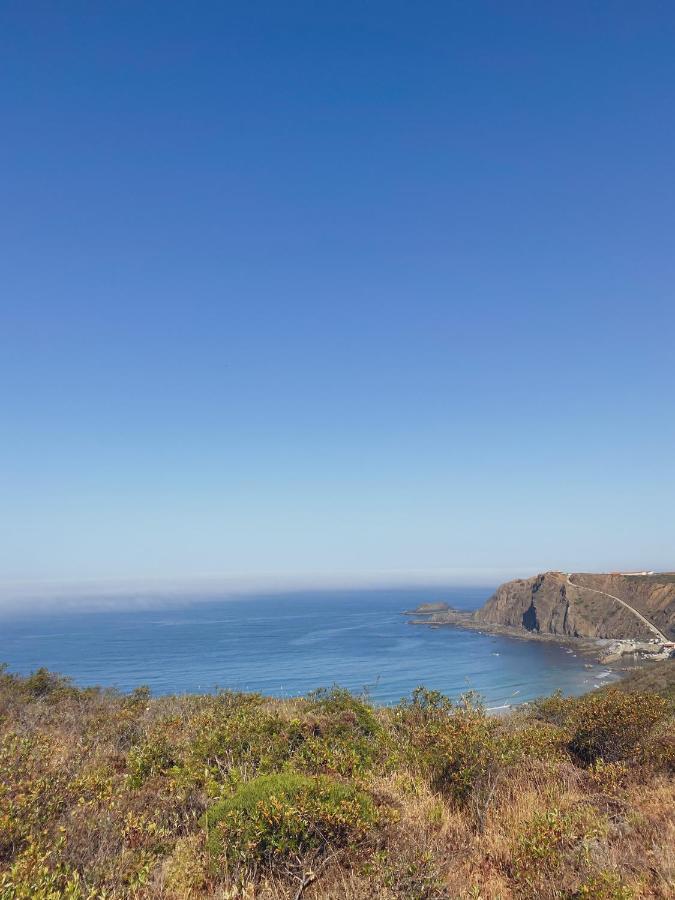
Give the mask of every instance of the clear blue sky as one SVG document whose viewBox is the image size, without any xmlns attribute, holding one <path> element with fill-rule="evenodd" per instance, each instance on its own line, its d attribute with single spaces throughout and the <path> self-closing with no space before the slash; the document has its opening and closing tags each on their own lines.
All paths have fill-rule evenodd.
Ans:
<svg viewBox="0 0 675 900">
<path fill-rule="evenodd" d="M 361 576 L 366 573 L 486 574 L 547 568 L 675 567 L 675 7 L 670 2 L 381 2 L 8 2 L 0 9 L 0 301 L 2 305 L 0 364 L 0 574 L 3 579 L 138 578 L 243 573 Z"/>
</svg>

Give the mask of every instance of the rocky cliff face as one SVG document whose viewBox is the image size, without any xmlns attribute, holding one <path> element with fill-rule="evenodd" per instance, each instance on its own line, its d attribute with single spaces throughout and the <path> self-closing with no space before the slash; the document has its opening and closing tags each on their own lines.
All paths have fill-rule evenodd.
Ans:
<svg viewBox="0 0 675 900">
<path fill-rule="evenodd" d="M 487 625 L 504 625 L 512 627 L 521 627 L 531 631 L 573 636 L 579 636 L 575 623 L 570 615 L 570 604 L 567 595 L 566 575 L 552 572 L 538 575 L 528 579 L 520 579 L 502 584 L 476 615 L 476 620 Z"/>
<path fill-rule="evenodd" d="M 568 583 L 566 574 L 558 572 L 547 572 L 528 579 L 520 579 L 503 584 L 474 616 L 475 621 L 487 625 L 503 625 L 521 628 L 534 632 L 576 637 L 649 639 L 653 636 L 643 623 L 627 609 L 603 594 L 596 594 L 583 588 L 588 587 L 613 594 L 631 604 L 666 634 L 675 634 L 675 575 L 635 576 L 611 575 L 572 575 L 573 585 Z"/>
<path fill-rule="evenodd" d="M 624 600 L 646 617 L 667 636 L 675 639 L 675 573 L 658 573 L 647 575 L 594 574 L 579 573 L 573 576 L 573 581 L 580 585 L 607 592 Z M 588 597 L 589 592 L 582 591 L 580 595 Z"/>
</svg>

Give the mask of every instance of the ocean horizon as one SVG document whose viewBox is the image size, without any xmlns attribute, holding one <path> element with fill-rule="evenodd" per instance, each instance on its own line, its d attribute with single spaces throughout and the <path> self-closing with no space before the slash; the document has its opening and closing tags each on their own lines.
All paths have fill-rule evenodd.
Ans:
<svg viewBox="0 0 675 900">
<path fill-rule="evenodd" d="M 204 599 L 192 596 L 174 597 L 163 604 L 157 597 L 147 608 L 127 610 L 60 608 L 29 615 L 16 611 L 5 613 L 0 621 L 0 659 L 14 672 L 25 675 L 41 666 L 70 677 L 79 686 L 98 685 L 128 691 L 146 684 L 155 695 L 211 692 L 221 689 L 256 692 L 276 697 L 294 697 L 336 684 L 383 704 L 397 703 L 421 684 L 456 699 L 467 691 L 477 691 L 490 709 L 504 709 L 558 690 L 570 695 L 578 695 L 617 678 L 614 672 L 567 647 L 553 642 L 536 642 L 449 627 L 433 628 L 412 625 L 402 612 L 424 602 L 442 600 L 457 608 L 471 610 L 481 605 L 495 587 L 428 587 L 301 591 Z"/>
</svg>

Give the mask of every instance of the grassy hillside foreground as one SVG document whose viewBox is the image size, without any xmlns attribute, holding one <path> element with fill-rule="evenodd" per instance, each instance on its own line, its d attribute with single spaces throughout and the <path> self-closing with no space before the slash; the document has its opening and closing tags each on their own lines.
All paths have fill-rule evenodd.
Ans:
<svg viewBox="0 0 675 900">
<path fill-rule="evenodd" d="M 421 689 L 397 708 L 377 708 L 339 689 L 317 692 L 303 700 L 279 701 L 238 693 L 152 699 L 144 689 L 125 695 L 98 689 L 80 690 L 43 670 L 24 680 L 0 670 L 0 899 L 13 898 L 327 898 L 603 898 L 672 897 L 675 892 L 675 734 L 672 697 L 675 662 L 652 667 L 623 685 L 571 701 L 554 697 L 500 719 L 486 715 L 473 696 L 455 705 L 439 694 Z"/>
</svg>

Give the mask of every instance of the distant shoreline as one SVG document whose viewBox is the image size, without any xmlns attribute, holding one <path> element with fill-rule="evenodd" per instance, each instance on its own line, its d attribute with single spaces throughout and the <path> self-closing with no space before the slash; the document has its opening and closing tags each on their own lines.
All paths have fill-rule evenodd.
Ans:
<svg viewBox="0 0 675 900">
<path fill-rule="evenodd" d="M 456 628 L 468 630 L 481 634 L 500 636 L 517 640 L 550 643 L 571 649 L 580 655 L 619 674 L 622 679 L 637 668 L 653 664 L 654 661 L 643 655 L 649 651 L 649 646 L 639 641 L 633 651 L 624 647 L 632 642 L 618 639 L 578 637 L 548 633 L 534 632 L 510 626 L 481 623 L 472 619 L 473 611 L 458 610 L 446 605 L 441 612 L 441 604 L 424 604 L 420 607 L 412 610 L 403 610 L 402 615 L 410 617 L 415 616 L 420 618 L 410 618 L 408 624 L 435 629 L 448 628 Z M 624 656 L 630 656 L 632 664 L 626 666 Z M 440 612 L 445 618 L 441 621 L 435 618 Z"/>
<path fill-rule="evenodd" d="M 675 574 L 650 572 L 574 573 L 551 569 L 524 579 L 516 579 L 502 584 L 478 609 L 470 610 L 453 608 L 448 602 L 437 600 L 423 602 L 405 612 L 412 624 L 434 628 L 448 626 L 524 640 L 553 642 L 595 658 L 601 665 L 614 665 L 623 670 L 628 656 L 632 665 L 668 659 L 675 653 Z"/>
</svg>

